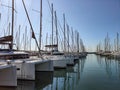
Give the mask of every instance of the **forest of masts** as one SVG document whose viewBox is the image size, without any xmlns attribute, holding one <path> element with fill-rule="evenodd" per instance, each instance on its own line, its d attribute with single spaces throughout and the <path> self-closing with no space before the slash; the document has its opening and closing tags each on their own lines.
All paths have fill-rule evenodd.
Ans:
<svg viewBox="0 0 120 90">
<path fill-rule="evenodd" d="M 113 41 L 111 40 L 108 33 L 107 34 L 102 44 L 100 41 L 96 48 L 96 51 L 99 52 L 119 52 L 120 50 L 120 45 L 119 41 L 120 43 L 119 38 L 119 33 L 117 31 L 116 36 Z"/>
<path fill-rule="evenodd" d="M 40 27 L 39 31 L 35 32 L 34 31 L 32 24 L 32 21 L 30 21 L 29 15 L 27 11 L 27 8 L 24 6 L 25 11 L 28 19 L 29 25 L 23 26 L 25 25 L 19 25 L 17 28 L 15 24 L 19 22 L 16 22 L 14 17 L 16 17 L 17 10 L 15 9 L 13 2 L 14 4 L 14 0 L 12 0 L 12 5 L 11 7 L 8 7 L 4 5 L 1 4 L 0 7 L 8 8 L 8 15 L 6 17 L 7 18 L 5 23 L 6 24 L 4 25 L 8 27 L 2 27 L 2 30 L 0 30 L 0 37 L 2 37 L 6 36 L 11 35 L 12 31 L 13 30 L 14 30 L 13 37 L 13 49 L 19 50 L 30 51 L 38 51 L 38 47 L 39 45 L 40 50 L 46 51 L 50 48 L 45 48 L 45 45 L 57 45 L 59 50 L 65 52 L 85 52 L 85 47 L 81 38 L 80 37 L 79 32 L 71 27 L 70 26 L 66 20 L 65 14 L 63 14 L 63 24 L 61 25 L 59 20 L 58 19 L 57 14 L 53 7 L 53 4 L 48 3 L 50 11 L 51 19 L 51 27 L 53 27 L 48 29 L 50 30 L 51 28 L 51 33 L 46 33 L 46 35 L 43 35 L 44 30 L 42 30 L 42 18 L 44 15 L 42 11 L 42 0 L 40 2 L 40 10 L 39 10 L 35 12 L 41 11 L 39 12 L 40 14 Z M 109 39 L 108 34 L 105 40 L 105 51 L 107 51 L 111 50 L 110 40 Z M 3 49 L 7 49 L 10 48 L 6 45 L 0 45 L 0 48 Z M 0 12 L 0 22 L 2 22 L 2 18 L 5 18 L 5 16 L 2 15 L 2 12 Z M 37 43 L 39 44 L 38 46 L 36 45 L 38 44 L 32 42 L 35 42 L 31 40 L 37 39 L 35 40 L 40 43 Z M 101 49 L 101 45 L 100 43 L 97 47 L 98 51 L 99 50 Z M 115 44 L 116 44 L 117 41 L 117 45 L 118 45 L 118 37 L 116 41 L 115 39 Z M 10 15 L 13 18 L 11 19 L 10 20 Z M 12 11 L 10 14 L 11 8 L 12 7 Z M 41 37 L 43 36 L 46 36 L 46 38 Z M 115 49 L 119 47 L 117 46 L 117 47 L 115 46 Z M 109 49 L 108 47 L 109 44 Z M 21 0 L 23 1 L 25 0 Z M 44 40 L 44 44 L 43 42 Z M 1 9 L 3 8 L 0 8 Z"/>
</svg>

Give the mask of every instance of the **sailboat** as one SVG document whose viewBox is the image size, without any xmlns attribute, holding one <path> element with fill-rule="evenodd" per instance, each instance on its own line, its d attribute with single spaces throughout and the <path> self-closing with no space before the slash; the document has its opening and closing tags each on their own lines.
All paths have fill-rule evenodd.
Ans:
<svg viewBox="0 0 120 90">
<path fill-rule="evenodd" d="M 22 0 L 23 5 L 28 19 L 32 32 L 32 36 L 35 40 L 39 50 L 39 57 L 37 58 L 30 58 L 30 57 L 29 53 L 18 51 L 13 49 L 13 38 L 14 34 L 13 36 L 14 28 L 14 0 L 12 0 L 12 29 L 11 29 L 12 31 L 10 36 L 7 36 L 0 38 L 0 42 L 1 44 L 5 44 L 9 45 L 9 49 L 5 50 L 1 50 L 0 56 L 2 60 L 2 63 L 6 63 L 6 61 L 12 65 L 17 67 L 17 78 L 20 79 L 31 80 L 35 80 L 35 71 L 39 72 L 40 71 L 46 71 L 53 72 L 54 68 L 53 70 L 53 63 L 52 61 L 47 59 L 48 60 L 43 59 L 41 55 L 40 49 L 37 42 L 34 32 L 29 16 L 27 12 L 26 6 L 25 5 L 24 0 Z"/>
<path fill-rule="evenodd" d="M 116 36 L 116 38 L 114 42 L 114 50 L 111 54 L 111 57 L 118 58 L 116 59 L 120 58 L 119 43 L 119 33 L 117 33 Z"/>
<path fill-rule="evenodd" d="M 53 14 L 53 4 L 51 5 L 52 7 L 52 45 L 47 45 L 44 47 L 52 49 L 51 50 L 48 54 L 48 52 L 42 56 L 46 59 L 49 59 L 53 61 L 53 64 L 54 68 L 66 68 L 67 66 L 66 62 L 66 58 L 64 57 L 64 53 L 59 52 L 58 47 L 58 36 L 57 23 L 56 10 L 55 13 L 56 29 L 56 34 L 57 44 L 53 44 L 53 17 L 54 19 Z"/>
</svg>

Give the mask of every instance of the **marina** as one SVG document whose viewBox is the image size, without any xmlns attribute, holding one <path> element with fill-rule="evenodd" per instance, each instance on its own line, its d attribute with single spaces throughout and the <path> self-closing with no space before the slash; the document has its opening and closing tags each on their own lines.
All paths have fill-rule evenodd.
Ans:
<svg viewBox="0 0 120 90">
<path fill-rule="evenodd" d="M 55 89 L 62 90 L 80 90 L 78 89 L 89 90 L 87 89 L 91 90 L 95 89 L 100 90 L 112 90 L 114 89 L 119 90 L 120 88 L 119 84 L 120 84 L 119 78 L 120 80 L 119 74 L 120 76 L 119 64 L 119 60 L 113 59 L 106 59 L 108 58 L 98 56 L 94 54 L 89 54 L 86 58 L 80 59 L 79 58 L 79 62 L 74 65 L 76 66 L 70 67 L 65 68 L 67 69 L 62 69 L 56 70 L 52 73 L 46 72 L 40 72 L 36 74 L 38 79 L 34 81 L 24 81 L 18 80 L 18 85 L 16 88 L 12 87 L 10 88 L 0 87 L 0 89 L 3 88 L 3 90 L 27 90 L 28 88 L 31 90 L 57 90 Z M 38 76 L 41 74 L 41 77 Z"/>
<path fill-rule="evenodd" d="M 83 0 L 74 1 L 62 0 L 23 0 L 0 0 L 0 90 L 120 90 L 120 35 L 119 37 L 120 31 L 120 13 L 119 0 Z"/>
</svg>

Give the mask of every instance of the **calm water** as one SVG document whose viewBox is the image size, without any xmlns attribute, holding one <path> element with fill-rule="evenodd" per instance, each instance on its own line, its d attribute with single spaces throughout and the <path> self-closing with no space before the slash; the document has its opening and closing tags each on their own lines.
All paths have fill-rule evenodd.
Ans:
<svg viewBox="0 0 120 90">
<path fill-rule="evenodd" d="M 65 70 L 57 70 L 53 72 L 55 73 L 48 73 L 42 72 L 36 73 L 36 76 L 37 80 L 35 81 L 18 81 L 18 87 L 16 88 L 10 88 L 0 87 L 0 90 L 120 90 L 120 61 L 118 60 L 114 60 L 112 59 L 110 60 L 103 57 L 101 57 L 94 55 L 91 54 L 86 57 L 86 59 L 81 59 L 77 62 L 76 63 L 74 67 L 70 67 Z"/>
</svg>

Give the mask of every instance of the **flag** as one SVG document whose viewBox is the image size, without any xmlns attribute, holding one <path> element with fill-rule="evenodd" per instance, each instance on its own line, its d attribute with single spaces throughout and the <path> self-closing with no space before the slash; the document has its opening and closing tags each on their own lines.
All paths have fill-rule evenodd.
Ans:
<svg viewBox="0 0 120 90">
<path fill-rule="evenodd" d="M 33 31 L 32 32 L 32 38 L 35 39 L 35 35 Z"/>
</svg>

